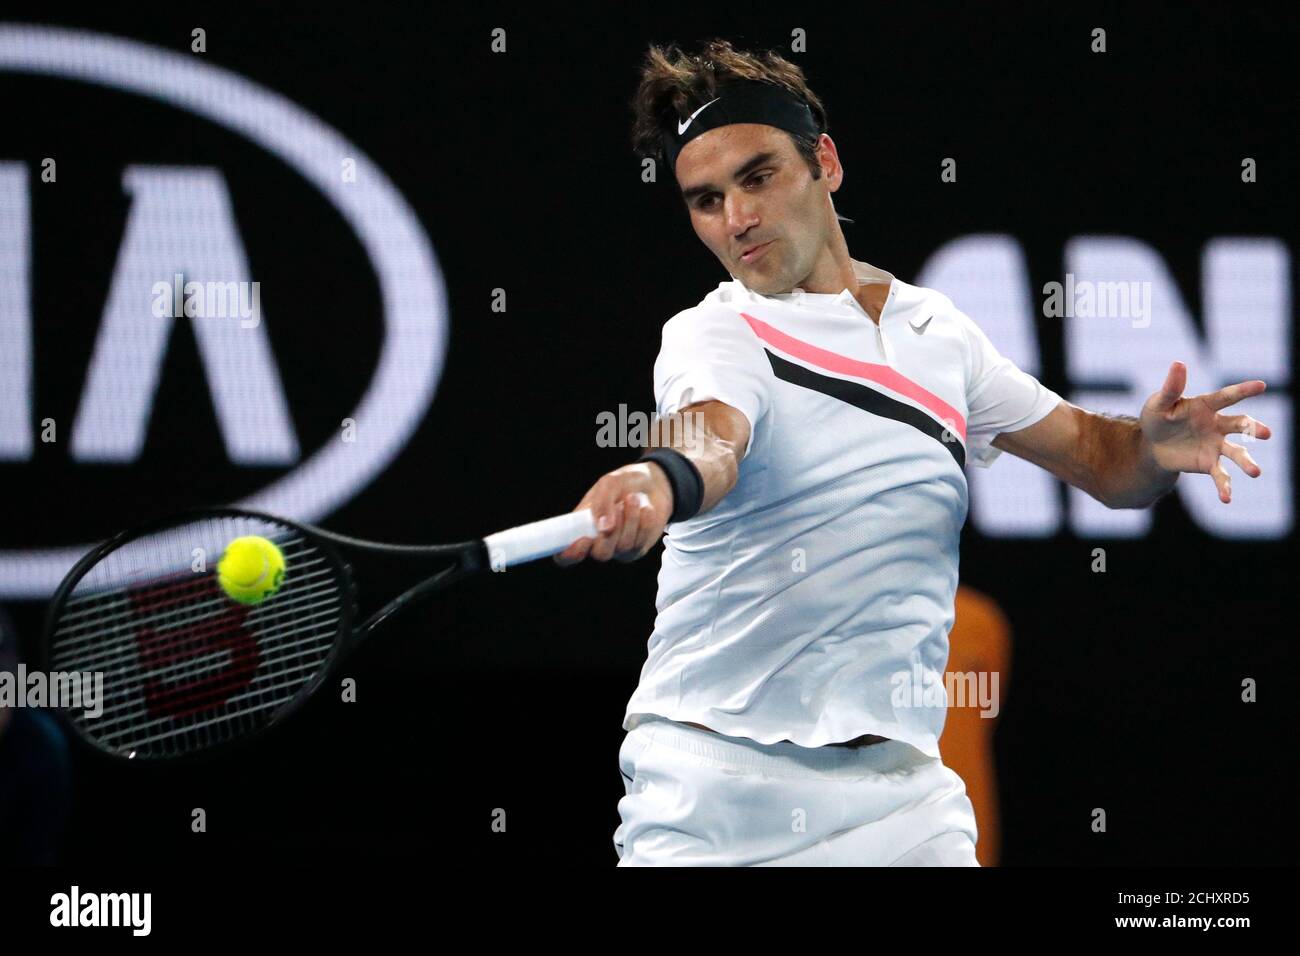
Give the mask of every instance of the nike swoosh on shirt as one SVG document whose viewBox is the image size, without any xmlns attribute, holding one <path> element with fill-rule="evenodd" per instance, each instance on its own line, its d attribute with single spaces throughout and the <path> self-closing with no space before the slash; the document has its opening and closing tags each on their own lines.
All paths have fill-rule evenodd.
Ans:
<svg viewBox="0 0 1300 956">
<path fill-rule="evenodd" d="M 718 101 L 719 97 L 705 104 L 699 108 L 693 113 L 683 122 L 679 121 L 677 132 L 679 136 L 683 134 L 696 117 L 705 109 L 713 103 Z"/>
<path fill-rule="evenodd" d="M 916 334 L 920 335 L 924 334 L 933 317 L 931 315 L 927 320 L 918 327 L 909 322 L 909 326 Z"/>
</svg>

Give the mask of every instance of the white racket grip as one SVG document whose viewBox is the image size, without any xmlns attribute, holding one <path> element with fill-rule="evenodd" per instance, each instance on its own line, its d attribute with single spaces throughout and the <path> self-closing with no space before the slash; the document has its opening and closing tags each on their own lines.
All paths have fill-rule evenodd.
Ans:
<svg viewBox="0 0 1300 956">
<path fill-rule="evenodd" d="M 491 569 L 497 570 L 559 553 L 583 537 L 596 537 L 595 517 L 590 509 L 583 510 L 525 524 L 487 536 L 484 540 L 487 547 Z"/>
</svg>

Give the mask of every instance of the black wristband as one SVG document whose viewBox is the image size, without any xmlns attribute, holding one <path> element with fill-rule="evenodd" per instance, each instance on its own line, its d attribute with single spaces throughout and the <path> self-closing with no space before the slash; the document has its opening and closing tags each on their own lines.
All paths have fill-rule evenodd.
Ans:
<svg viewBox="0 0 1300 956">
<path fill-rule="evenodd" d="M 678 451 L 668 448 L 655 448 L 644 453 L 639 461 L 652 460 L 664 470 L 673 492 L 673 511 L 668 521 L 676 522 L 688 519 L 698 513 L 703 501 L 704 485 L 702 477 L 696 465 Z"/>
</svg>

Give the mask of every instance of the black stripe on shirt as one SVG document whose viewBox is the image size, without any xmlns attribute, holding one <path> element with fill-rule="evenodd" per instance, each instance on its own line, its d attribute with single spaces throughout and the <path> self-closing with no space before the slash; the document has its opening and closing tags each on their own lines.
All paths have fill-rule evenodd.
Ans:
<svg viewBox="0 0 1300 956">
<path fill-rule="evenodd" d="M 913 427 L 937 440 L 954 458 L 960 469 L 965 467 L 965 451 L 960 441 L 941 423 L 919 409 L 890 397 L 863 384 L 820 374 L 783 358 L 764 348 L 776 377 L 791 384 L 818 392 L 877 416 L 891 419 Z M 947 432 L 949 438 L 946 442 L 943 437 Z"/>
</svg>

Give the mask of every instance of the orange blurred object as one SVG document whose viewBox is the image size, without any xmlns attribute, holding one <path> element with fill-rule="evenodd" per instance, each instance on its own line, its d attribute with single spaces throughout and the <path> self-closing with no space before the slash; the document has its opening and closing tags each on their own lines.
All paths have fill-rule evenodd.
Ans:
<svg viewBox="0 0 1300 956">
<path fill-rule="evenodd" d="M 981 716 L 984 709 L 975 701 L 967 701 L 967 706 L 956 706 L 962 702 L 954 696 L 950 700 L 940 744 L 941 759 L 963 779 L 976 816 L 978 835 L 976 854 L 981 866 L 997 866 L 1000 855 L 1001 831 L 993 740 L 998 718 Z M 950 636 L 950 653 L 945 678 L 951 688 L 962 684 L 976 691 L 981 685 L 971 685 L 964 675 L 971 674 L 984 681 L 980 693 L 988 693 L 997 703 L 995 713 L 999 714 L 1007 694 L 1011 648 L 1011 630 L 1005 614 L 991 597 L 961 584 L 955 597 L 955 621 Z"/>
</svg>

